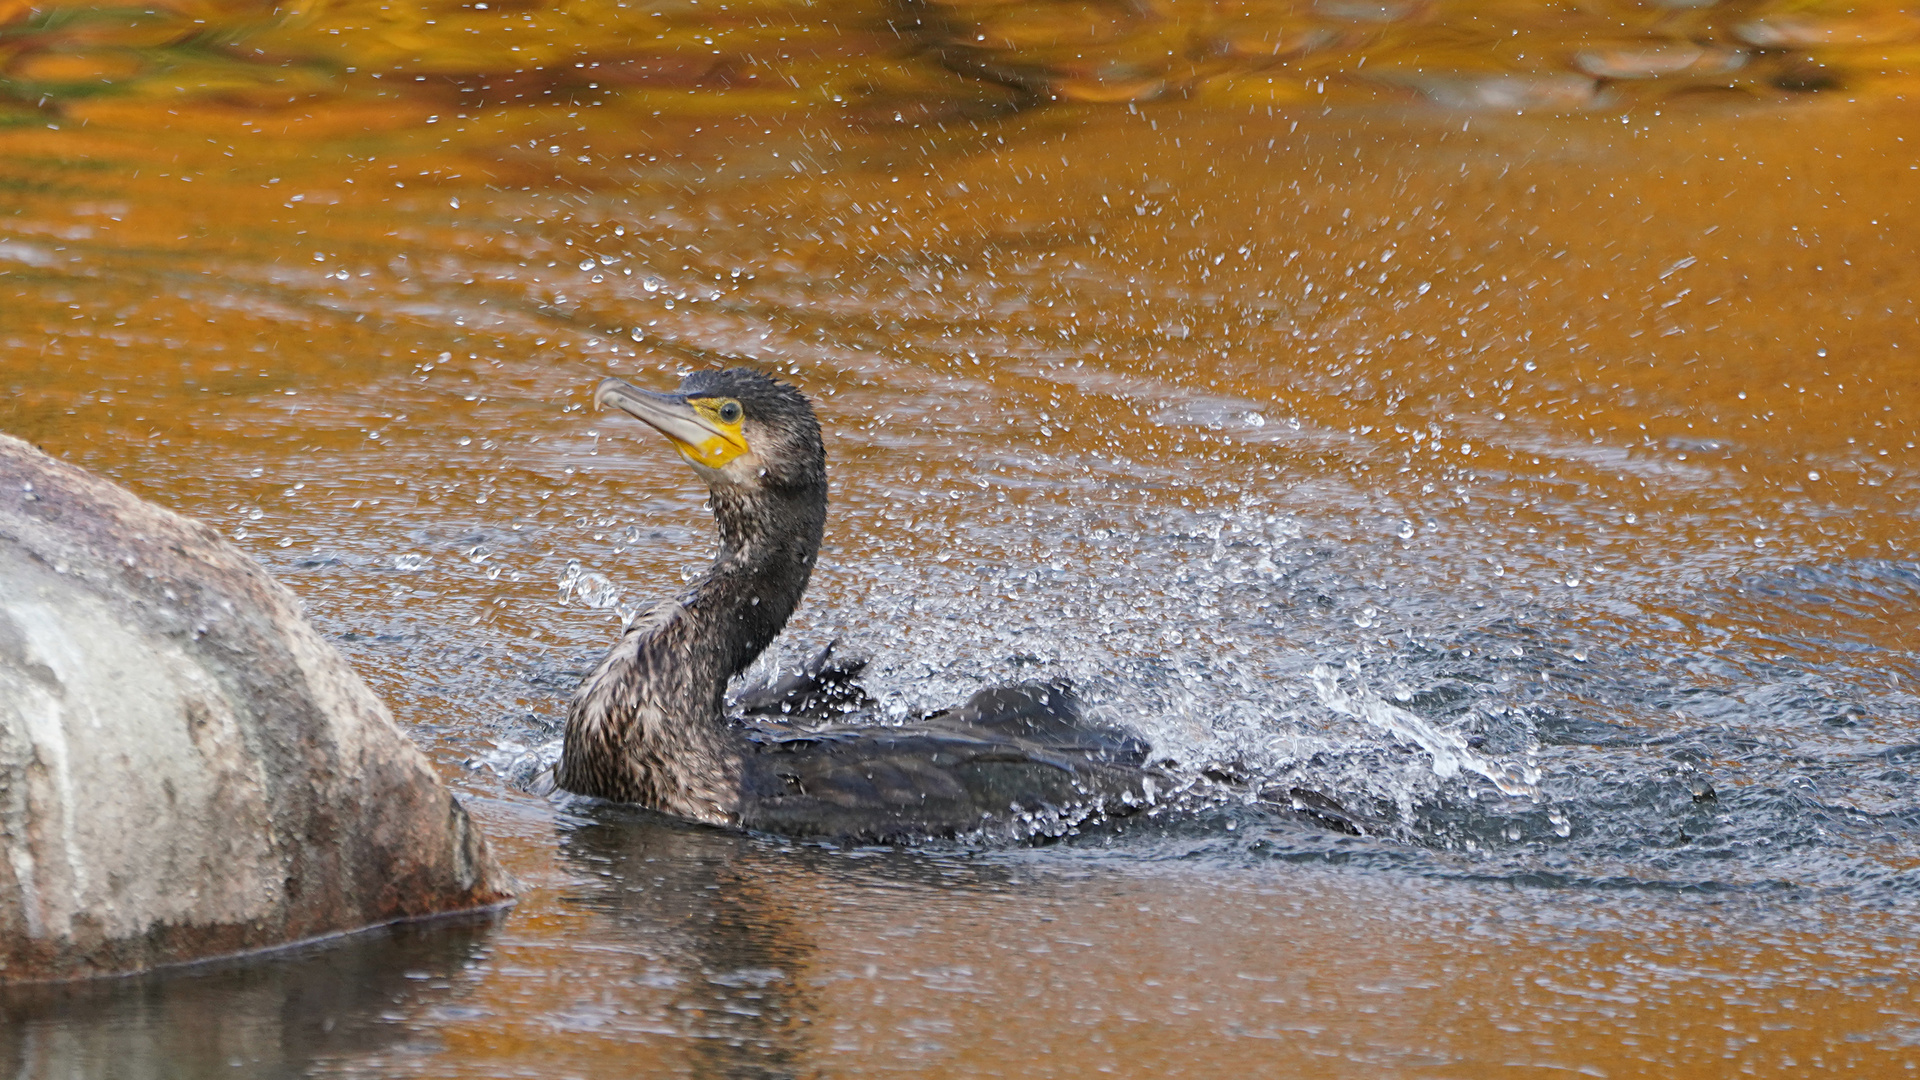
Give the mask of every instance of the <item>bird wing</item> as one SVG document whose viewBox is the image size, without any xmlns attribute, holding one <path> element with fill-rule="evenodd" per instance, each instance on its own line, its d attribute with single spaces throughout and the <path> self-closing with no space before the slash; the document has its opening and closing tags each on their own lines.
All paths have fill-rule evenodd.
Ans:
<svg viewBox="0 0 1920 1080">
<path fill-rule="evenodd" d="M 839 728 L 760 737 L 746 761 L 743 826 L 785 834 L 885 842 L 930 837 L 951 837 L 1017 819 L 1038 817 L 1076 823 L 1091 816 L 1127 813 L 1147 805 L 1172 786 L 1159 774 L 1004 738 L 925 728 Z"/>
<path fill-rule="evenodd" d="M 856 680 L 868 663 L 862 658 L 835 657 L 832 653 L 838 641 L 830 641 L 791 672 L 779 673 L 742 688 L 732 698 L 732 707 L 750 720 L 829 720 L 870 705 L 871 701 Z"/>
</svg>

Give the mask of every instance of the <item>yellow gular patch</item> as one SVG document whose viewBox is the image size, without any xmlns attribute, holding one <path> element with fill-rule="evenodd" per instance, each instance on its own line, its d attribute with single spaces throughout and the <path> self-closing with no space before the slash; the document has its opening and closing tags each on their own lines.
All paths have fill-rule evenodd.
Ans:
<svg viewBox="0 0 1920 1080">
<path fill-rule="evenodd" d="M 673 439 L 677 449 L 691 463 L 713 469 L 720 469 L 750 449 L 742 430 L 744 418 L 739 402 L 722 398 L 689 399 L 689 403 L 700 416 L 705 425 L 714 430 L 713 434 L 695 444 Z"/>
</svg>

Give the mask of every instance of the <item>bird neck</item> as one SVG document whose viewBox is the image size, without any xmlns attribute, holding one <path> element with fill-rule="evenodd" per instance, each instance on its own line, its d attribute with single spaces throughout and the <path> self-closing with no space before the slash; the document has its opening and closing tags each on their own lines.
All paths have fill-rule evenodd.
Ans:
<svg viewBox="0 0 1920 1080">
<path fill-rule="evenodd" d="M 814 490 L 788 491 L 760 488 L 746 494 L 716 488 L 712 505 L 720 529 L 721 551 L 713 564 L 679 599 L 630 629 L 575 693 L 556 777 L 561 787 L 580 793 L 647 805 L 688 818 L 722 824 L 734 821 L 743 740 L 724 723 L 724 696 L 728 683 L 771 643 L 799 603 L 817 557 L 825 516 L 825 481 Z"/>
<path fill-rule="evenodd" d="M 693 631 L 691 637 L 711 645 L 702 658 L 717 702 L 729 681 L 757 658 L 784 627 L 798 605 L 812 574 L 823 534 L 826 500 L 823 484 L 816 490 L 786 491 L 763 488 L 746 491 L 716 487 L 710 498 L 722 545 L 714 563 L 680 598 L 680 606 Z"/>
</svg>

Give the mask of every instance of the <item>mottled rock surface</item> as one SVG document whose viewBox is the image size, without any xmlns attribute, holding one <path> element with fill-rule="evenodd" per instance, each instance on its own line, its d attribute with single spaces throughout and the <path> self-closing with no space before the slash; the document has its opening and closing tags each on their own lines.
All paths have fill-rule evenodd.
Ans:
<svg viewBox="0 0 1920 1080">
<path fill-rule="evenodd" d="M 0 438 L 0 979 L 85 977 L 256 949 L 386 922 L 496 904 L 509 897 L 509 883 L 460 805 L 365 684 L 307 624 L 293 595 L 212 531 L 4 435 Z"/>
</svg>

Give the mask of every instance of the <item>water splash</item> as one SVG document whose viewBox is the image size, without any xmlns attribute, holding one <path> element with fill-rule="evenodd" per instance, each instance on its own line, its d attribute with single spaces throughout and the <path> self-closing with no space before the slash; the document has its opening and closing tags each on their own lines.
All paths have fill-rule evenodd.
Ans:
<svg viewBox="0 0 1920 1080">
<path fill-rule="evenodd" d="M 466 760 L 465 765 L 469 770 L 489 772 L 501 778 L 512 788 L 522 791 L 535 791 L 543 775 L 556 764 L 562 753 L 563 739 L 551 738 L 535 743 L 500 737 L 490 740 L 490 746 Z"/>
<path fill-rule="evenodd" d="M 1493 761 L 1476 754 L 1459 735 L 1436 727 L 1414 713 L 1389 703 L 1358 683 L 1359 665 L 1349 662 L 1347 672 L 1355 677 L 1356 690 L 1350 693 L 1340 686 L 1338 674 L 1328 665 L 1316 665 L 1309 676 L 1318 701 L 1336 713 L 1359 720 L 1419 747 L 1431 755 L 1434 775 L 1445 780 L 1466 771 L 1481 775 L 1507 796 L 1539 799 L 1540 770 L 1530 765 Z"/>
<path fill-rule="evenodd" d="M 569 559 L 558 585 L 562 604 L 572 599 L 593 610 L 618 610 L 622 594 L 621 588 L 603 573 L 585 569 L 579 559 Z M 624 619 L 628 616 L 621 610 Z"/>
</svg>

